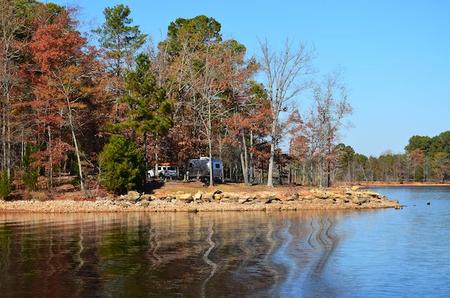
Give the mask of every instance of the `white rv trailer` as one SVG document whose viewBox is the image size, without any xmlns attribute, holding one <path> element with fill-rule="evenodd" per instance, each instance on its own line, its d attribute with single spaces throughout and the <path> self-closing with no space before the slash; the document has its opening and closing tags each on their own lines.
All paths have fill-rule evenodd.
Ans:
<svg viewBox="0 0 450 298">
<path fill-rule="evenodd" d="M 191 159 L 187 161 L 186 168 L 186 173 L 189 179 L 205 180 L 209 179 L 210 173 L 210 161 L 208 157 L 201 157 L 197 159 Z M 219 182 L 223 182 L 223 165 L 221 160 L 217 159 L 212 160 L 213 179 Z"/>
</svg>

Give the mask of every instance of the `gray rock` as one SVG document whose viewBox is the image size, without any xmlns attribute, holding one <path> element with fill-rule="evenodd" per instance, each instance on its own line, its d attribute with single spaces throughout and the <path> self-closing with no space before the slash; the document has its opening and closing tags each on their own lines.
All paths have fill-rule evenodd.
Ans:
<svg viewBox="0 0 450 298">
<path fill-rule="evenodd" d="M 189 203 L 193 201 L 194 200 L 193 196 L 189 193 L 187 193 L 183 194 L 177 195 L 176 199 L 181 201 L 185 203 Z"/>
<path fill-rule="evenodd" d="M 359 205 L 361 205 L 371 200 L 367 197 L 353 197 L 352 200 L 353 203 Z"/>
<path fill-rule="evenodd" d="M 301 197 L 301 200 L 304 201 L 308 201 L 310 202 L 314 200 L 314 197 L 312 196 L 308 196 L 310 195 Z"/>
<path fill-rule="evenodd" d="M 132 202 L 136 202 L 140 199 L 141 195 L 139 192 L 135 191 L 129 191 L 125 197 L 126 200 Z"/>
<path fill-rule="evenodd" d="M 379 194 L 371 191 L 364 191 L 363 194 L 367 196 L 369 196 L 375 198 L 379 198 L 380 196 Z"/>
<path fill-rule="evenodd" d="M 193 199 L 195 201 L 201 201 L 203 196 L 203 193 L 201 192 L 196 192 L 198 193 L 194 194 Z"/>
<path fill-rule="evenodd" d="M 222 192 L 215 192 L 213 195 L 213 199 L 215 200 L 219 200 L 219 201 L 223 199 L 224 198 L 224 194 L 223 196 Z"/>
<path fill-rule="evenodd" d="M 299 195 L 296 193 L 294 194 L 293 194 L 285 199 L 287 201 L 297 201 L 299 199 Z"/>
<path fill-rule="evenodd" d="M 164 197 L 160 197 L 158 200 L 162 202 L 171 202 L 172 200 L 176 200 L 176 198 L 172 196 L 162 196 Z"/>
<path fill-rule="evenodd" d="M 243 204 L 251 202 L 255 199 L 249 196 L 246 196 L 238 199 L 238 203 Z"/>
<path fill-rule="evenodd" d="M 267 199 L 266 197 L 265 204 L 269 204 L 275 202 L 280 202 L 282 201 L 278 198 L 274 197 L 268 197 Z"/>
<path fill-rule="evenodd" d="M 140 198 L 141 201 L 145 201 L 149 202 L 155 200 L 155 197 L 149 194 L 143 194 Z"/>
<path fill-rule="evenodd" d="M 204 193 L 202 196 L 202 200 L 206 202 L 210 202 L 213 201 L 214 197 L 214 193 Z"/>
<path fill-rule="evenodd" d="M 222 198 L 222 200 L 225 199 L 230 202 L 238 202 L 240 200 L 241 196 L 239 194 L 233 193 L 225 192 L 220 195 L 224 196 Z"/>
</svg>

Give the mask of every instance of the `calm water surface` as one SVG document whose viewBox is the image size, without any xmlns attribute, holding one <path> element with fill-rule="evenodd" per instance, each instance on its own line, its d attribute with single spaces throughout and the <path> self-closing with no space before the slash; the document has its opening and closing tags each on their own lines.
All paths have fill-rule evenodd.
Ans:
<svg viewBox="0 0 450 298">
<path fill-rule="evenodd" d="M 97 214 L 63 215 L 21 214 L 0 214 L 0 297 L 240 297 L 450 297 L 450 187 L 405 188 L 381 188 L 376 190 L 408 206 L 402 210 L 385 210 L 354 212 L 278 212 L 274 213 L 256 212 L 235 213 Z"/>
</svg>

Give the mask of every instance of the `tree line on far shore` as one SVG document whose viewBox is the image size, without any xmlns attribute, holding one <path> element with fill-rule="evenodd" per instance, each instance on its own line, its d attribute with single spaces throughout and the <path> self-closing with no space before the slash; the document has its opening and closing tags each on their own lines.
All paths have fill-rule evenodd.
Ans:
<svg viewBox="0 0 450 298">
<path fill-rule="evenodd" d="M 262 183 L 272 186 L 276 183 L 294 182 L 306 185 L 330 186 L 333 181 L 359 178 L 358 168 L 368 165 L 354 164 L 354 154 L 347 154 L 347 175 L 342 172 L 343 146 L 339 145 L 339 136 L 352 109 L 347 100 L 346 88 L 337 73 L 328 74 L 318 81 L 313 65 L 314 54 L 306 45 L 287 42 L 281 50 L 275 50 L 265 41 L 260 41 L 260 57 L 248 57 L 245 46 L 236 40 L 222 37 L 220 22 L 210 17 L 178 18 L 169 24 L 166 37 L 156 45 L 133 22 L 130 9 L 122 4 L 104 9 L 104 23 L 91 32 L 96 39 L 91 41 L 79 31 L 76 10 L 51 3 L 43 3 L 33 0 L 0 0 L 0 132 L 1 136 L 0 153 L 0 197 L 14 190 L 45 190 L 50 193 L 61 190 L 60 185 L 67 181 L 88 194 L 101 186 L 118 193 L 142 187 L 146 170 L 165 161 L 183 168 L 187 159 L 203 156 L 223 159 L 226 179 L 247 183 Z M 448 161 L 448 145 L 446 156 L 420 148 L 411 149 L 415 162 L 421 149 L 425 163 L 414 162 L 414 172 L 408 172 L 409 178 L 419 179 L 421 167 L 427 180 L 437 174 L 425 165 L 440 158 Z M 295 100 L 301 94 L 310 97 L 311 104 L 306 108 Z M 379 174 L 364 172 L 365 178 L 377 179 Z M 280 149 L 288 144 L 288 154 Z"/>
<path fill-rule="evenodd" d="M 364 155 L 356 153 L 352 147 L 340 143 L 337 147 L 339 154 L 335 174 L 335 179 L 339 181 L 348 182 L 380 181 L 385 182 L 444 182 L 450 180 L 450 131 L 446 131 L 434 137 L 424 136 L 412 136 L 405 148 L 405 153 L 397 153 L 387 152 L 382 154 L 378 157 L 368 157 Z"/>
</svg>

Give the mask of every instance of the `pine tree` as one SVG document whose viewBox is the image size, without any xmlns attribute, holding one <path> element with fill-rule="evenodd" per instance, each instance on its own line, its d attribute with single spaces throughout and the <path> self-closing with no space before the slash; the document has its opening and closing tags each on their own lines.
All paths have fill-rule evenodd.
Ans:
<svg viewBox="0 0 450 298">
<path fill-rule="evenodd" d="M 122 136 L 114 135 L 110 139 L 109 143 L 105 146 L 99 157 L 100 165 L 102 170 L 101 175 L 101 182 L 107 189 L 119 193 L 123 193 L 128 190 L 132 190 L 139 189 L 142 185 L 145 177 L 144 158 L 142 152 L 137 147 L 135 143 Z"/>
<path fill-rule="evenodd" d="M 123 102 L 127 104 L 128 108 L 124 121 L 118 126 L 132 129 L 133 133 L 144 137 L 144 146 L 145 160 L 147 163 L 147 135 L 157 137 L 167 133 L 172 124 L 172 103 L 167 98 L 165 90 L 157 85 L 156 78 L 152 72 L 150 58 L 144 54 L 139 54 L 136 60 L 136 69 L 128 72 L 125 79 L 125 84 L 127 95 L 122 98 Z"/>
</svg>

